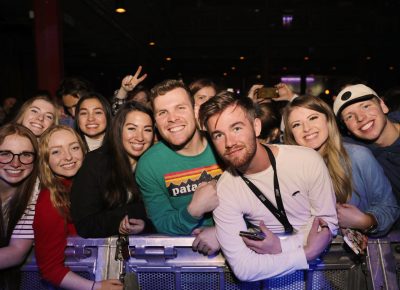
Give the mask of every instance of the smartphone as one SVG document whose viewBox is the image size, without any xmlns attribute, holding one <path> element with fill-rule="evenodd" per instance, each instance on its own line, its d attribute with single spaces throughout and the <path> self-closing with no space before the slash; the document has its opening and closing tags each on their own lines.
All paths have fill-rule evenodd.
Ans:
<svg viewBox="0 0 400 290">
<path fill-rule="evenodd" d="M 272 87 L 263 87 L 259 89 L 258 88 L 257 95 L 257 99 L 270 99 L 279 97 L 278 93 L 276 88 Z"/>
<path fill-rule="evenodd" d="M 260 241 L 265 239 L 265 234 L 263 232 L 245 231 L 240 231 L 239 234 L 240 236 L 248 238 L 252 240 Z"/>
</svg>

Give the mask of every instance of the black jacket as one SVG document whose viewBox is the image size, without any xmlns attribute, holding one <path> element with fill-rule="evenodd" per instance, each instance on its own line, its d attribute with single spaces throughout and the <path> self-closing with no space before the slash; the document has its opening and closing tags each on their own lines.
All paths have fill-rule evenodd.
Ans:
<svg viewBox="0 0 400 290">
<path fill-rule="evenodd" d="M 144 206 L 142 202 L 131 202 L 112 208 L 109 207 L 105 199 L 106 185 L 110 177 L 111 156 L 104 146 L 87 154 L 82 166 L 74 179 L 71 192 L 71 215 L 75 226 L 79 235 L 85 238 L 103 238 L 118 234 L 120 222 L 127 213 L 130 218 L 141 219 L 145 221 L 146 225 L 144 232 L 152 231 L 153 227 L 149 219 L 147 218 Z"/>
</svg>

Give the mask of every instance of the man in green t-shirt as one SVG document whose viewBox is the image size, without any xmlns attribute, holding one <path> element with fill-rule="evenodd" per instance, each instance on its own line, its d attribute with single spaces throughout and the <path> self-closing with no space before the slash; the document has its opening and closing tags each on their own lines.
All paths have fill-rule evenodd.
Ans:
<svg viewBox="0 0 400 290">
<path fill-rule="evenodd" d="M 147 212 L 158 232 L 167 234 L 180 235 L 195 234 L 196 238 L 193 244 L 194 249 L 210 255 L 219 249 L 219 244 L 216 238 L 211 213 L 218 205 L 218 200 L 216 192 L 216 180 L 222 173 L 215 156 L 207 140 L 196 126 L 193 99 L 183 82 L 175 80 L 167 80 L 153 87 L 150 97 L 157 128 L 162 140 L 149 149 L 139 160 L 136 171 L 136 178 L 142 193 Z"/>
</svg>

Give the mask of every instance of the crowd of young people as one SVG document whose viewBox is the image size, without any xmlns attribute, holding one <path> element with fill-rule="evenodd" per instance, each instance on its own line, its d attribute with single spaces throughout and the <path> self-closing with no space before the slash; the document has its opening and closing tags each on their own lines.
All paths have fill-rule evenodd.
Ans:
<svg viewBox="0 0 400 290">
<path fill-rule="evenodd" d="M 147 77 L 140 66 L 135 74 L 124 77 L 111 102 L 79 80 L 64 80 L 58 93 L 67 115 L 60 113 L 57 104 L 47 97 L 39 96 L 24 102 L 14 121 L 0 128 L 0 289 L 17 289 L 19 268 L 35 241 L 35 254 L 43 278 L 51 284 L 68 289 L 123 289 L 119 280 L 90 281 L 70 271 L 63 263 L 67 237 L 73 235 L 89 238 L 151 233 L 194 236 L 193 249 L 209 256 L 222 249 L 235 274 L 242 280 L 259 280 L 307 268 L 309 262 L 321 254 L 333 236 L 345 229 L 357 230 L 371 237 L 385 236 L 399 219 L 400 125 L 387 117 L 388 109 L 381 98 L 370 88 L 361 84 L 345 87 L 338 95 L 332 108 L 317 97 L 294 95 L 285 84 L 278 84 L 276 100 L 288 102 L 283 110 L 281 127 L 280 106 L 257 100 L 257 91 L 261 86 L 253 87 L 250 98 L 221 90 L 210 80 L 200 79 L 187 86 L 180 80 L 164 80 L 149 91 L 138 86 Z M 250 225 L 257 227 L 267 236 L 263 241 L 254 241 L 238 235 Z M 249 183 L 260 189 L 264 198 L 258 199 Z M 286 145 L 279 145 L 279 127 L 283 128 L 283 140 Z M 343 138 L 338 127 L 347 128 L 348 134 Z M 272 202 L 267 208 L 261 201 L 266 198 Z M 282 193 L 279 199 L 275 194 L 277 187 Z M 285 232 L 290 238 L 278 239 Z M 295 159 L 298 169 L 292 166 Z"/>
</svg>

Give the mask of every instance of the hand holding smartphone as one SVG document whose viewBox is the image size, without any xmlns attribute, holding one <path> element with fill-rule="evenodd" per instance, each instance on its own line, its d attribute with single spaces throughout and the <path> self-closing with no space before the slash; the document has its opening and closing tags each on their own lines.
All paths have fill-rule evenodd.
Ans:
<svg viewBox="0 0 400 290">
<path fill-rule="evenodd" d="M 259 88 L 256 93 L 257 99 L 269 99 L 278 98 L 279 96 L 278 91 L 276 88 L 272 87 L 261 87 L 263 88 Z"/>
</svg>

